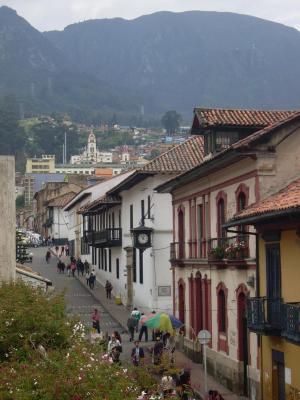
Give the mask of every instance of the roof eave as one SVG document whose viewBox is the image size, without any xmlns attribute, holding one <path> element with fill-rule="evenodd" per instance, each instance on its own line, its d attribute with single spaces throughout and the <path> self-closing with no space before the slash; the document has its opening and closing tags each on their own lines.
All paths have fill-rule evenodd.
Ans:
<svg viewBox="0 0 300 400">
<path fill-rule="evenodd" d="M 300 215 L 300 207 L 296 207 L 298 208 L 294 208 L 276 211 L 264 213 L 247 217 L 238 219 L 233 219 L 224 224 L 223 227 L 225 229 L 239 225 L 255 225 L 260 223 L 263 222 L 271 221 L 276 218 L 287 216 L 296 215 Z"/>
</svg>

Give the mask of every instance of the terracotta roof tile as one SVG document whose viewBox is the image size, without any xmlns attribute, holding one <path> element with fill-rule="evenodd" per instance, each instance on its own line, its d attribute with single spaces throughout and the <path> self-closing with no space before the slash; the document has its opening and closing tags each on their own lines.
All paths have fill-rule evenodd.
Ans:
<svg viewBox="0 0 300 400">
<path fill-rule="evenodd" d="M 57 207 L 62 208 L 66 206 L 76 195 L 76 193 L 72 192 L 70 192 L 63 195 L 57 197 L 53 199 L 48 202 L 48 207 Z"/>
<path fill-rule="evenodd" d="M 107 196 L 105 195 L 91 202 L 89 202 L 82 206 L 77 212 L 78 214 L 86 212 L 96 208 L 102 205 L 117 205 L 121 204 L 121 198 L 117 196 Z"/>
<path fill-rule="evenodd" d="M 282 120 L 290 116 L 295 111 L 279 110 L 264 110 L 242 109 L 219 109 L 199 108 L 195 108 L 194 112 L 198 118 L 201 127 L 212 127 L 225 125 L 236 126 L 254 127 L 263 128 L 269 126 L 269 125 Z"/>
<path fill-rule="evenodd" d="M 181 144 L 177 145 L 173 147 L 169 150 L 155 158 L 148 163 L 139 170 L 140 172 L 167 173 L 178 173 L 189 170 L 199 164 L 203 161 L 204 151 L 204 144 L 202 136 L 193 136 Z"/>
<path fill-rule="evenodd" d="M 263 200 L 248 207 L 235 215 L 234 220 L 238 220 L 256 216 L 264 214 L 276 212 L 293 209 L 300 208 L 300 178 L 291 183 L 287 186 L 276 193 Z"/>
</svg>

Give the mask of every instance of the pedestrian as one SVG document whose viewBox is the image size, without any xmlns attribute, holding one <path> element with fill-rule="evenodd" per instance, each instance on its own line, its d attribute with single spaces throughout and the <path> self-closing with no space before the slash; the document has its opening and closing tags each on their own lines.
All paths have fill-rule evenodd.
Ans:
<svg viewBox="0 0 300 400">
<path fill-rule="evenodd" d="M 107 299 L 111 299 L 111 294 L 113 287 L 110 281 L 108 281 L 107 279 L 106 284 L 105 286 Z"/>
<path fill-rule="evenodd" d="M 112 333 L 111 337 L 108 343 L 108 353 L 112 358 L 115 363 L 119 362 L 120 353 L 122 349 L 121 343 L 120 342 L 116 337 L 114 333 Z"/>
<path fill-rule="evenodd" d="M 29 262 L 32 263 L 34 254 L 31 252 L 29 254 Z"/>
<path fill-rule="evenodd" d="M 121 336 L 118 331 L 114 331 L 114 334 L 117 340 L 119 340 L 119 341 L 122 345 L 122 341 Z"/>
<path fill-rule="evenodd" d="M 89 272 L 90 268 L 90 266 L 87 260 L 85 260 L 84 265 L 84 269 L 86 273 Z"/>
<path fill-rule="evenodd" d="M 64 262 L 61 262 L 61 270 L 64 275 L 64 271 L 66 267 Z"/>
<path fill-rule="evenodd" d="M 89 277 L 89 285 L 92 290 L 94 289 L 95 283 L 96 278 L 94 270 L 93 269 Z"/>
<path fill-rule="evenodd" d="M 70 262 L 67 266 L 67 274 L 69 278 L 71 275 L 71 265 Z"/>
<path fill-rule="evenodd" d="M 71 263 L 71 268 L 72 276 L 75 277 L 75 272 L 77 265 L 76 267 L 76 263 L 74 259 Z"/>
<path fill-rule="evenodd" d="M 134 335 L 135 329 L 137 325 L 137 319 L 133 316 L 131 314 L 127 321 L 127 325 L 130 337 L 130 342 L 133 341 L 134 341 Z"/>
<path fill-rule="evenodd" d="M 97 308 L 95 308 L 91 318 L 92 318 L 92 327 L 97 330 L 98 334 L 100 334 L 100 316 L 99 312 Z"/>
<path fill-rule="evenodd" d="M 86 281 L 87 286 L 89 286 L 89 283 L 90 273 L 88 272 L 87 271 L 85 275 Z"/>
<path fill-rule="evenodd" d="M 67 245 L 65 245 L 65 254 L 68 258 L 69 254 L 69 246 Z"/>
<path fill-rule="evenodd" d="M 76 262 L 77 276 L 81 275 L 80 274 L 80 258 L 78 258 L 78 260 Z"/>
<path fill-rule="evenodd" d="M 141 318 L 139 322 L 140 327 L 139 340 L 140 342 L 142 339 L 144 333 L 145 335 L 145 341 L 148 342 L 148 327 L 143 323 L 142 318 L 144 315 L 144 313 L 142 313 L 141 316 Z"/>
<path fill-rule="evenodd" d="M 60 247 L 56 245 L 55 248 L 56 254 L 58 254 L 59 248 Z"/>
<path fill-rule="evenodd" d="M 135 366 L 139 366 L 141 362 L 144 358 L 144 352 L 143 348 L 139 346 L 139 341 L 137 340 L 134 342 L 135 346 L 132 350 L 131 354 L 132 364 Z"/>
<path fill-rule="evenodd" d="M 65 248 L 63 247 L 65 246 L 61 246 L 61 251 L 60 256 L 64 255 Z"/>
<path fill-rule="evenodd" d="M 164 347 L 168 354 L 171 364 L 174 364 L 175 360 L 174 357 L 175 349 L 176 349 L 175 345 L 175 341 L 174 336 L 173 337 L 170 333 L 166 333 L 164 336 L 165 340 L 164 343 Z"/>
<path fill-rule="evenodd" d="M 62 270 L 62 266 L 61 265 L 62 263 L 60 259 L 57 264 L 57 272 L 60 274 Z"/>
<path fill-rule="evenodd" d="M 77 266 L 78 276 L 81 272 L 81 276 L 85 275 L 84 274 L 84 265 L 80 258 L 78 258 L 77 262 Z"/>
<path fill-rule="evenodd" d="M 138 331 L 138 324 L 141 317 L 141 312 L 136 308 L 138 307 L 134 307 L 133 311 L 132 311 L 131 315 L 135 317 L 137 321 L 136 330 L 137 333 Z"/>
<path fill-rule="evenodd" d="M 163 352 L 163 344 L 159 337 L 157 337 L 153 349 L 153 361 L 154 365 L 158 365 L 161 363 L 161 359 Z"/>
<path fill-rule="evenodd" d="M 46 262 L 48 265 L 51 258 L 51 252 L 48 250 L 46 253 L 45 259 L 46 257 Z"/>
</svg>

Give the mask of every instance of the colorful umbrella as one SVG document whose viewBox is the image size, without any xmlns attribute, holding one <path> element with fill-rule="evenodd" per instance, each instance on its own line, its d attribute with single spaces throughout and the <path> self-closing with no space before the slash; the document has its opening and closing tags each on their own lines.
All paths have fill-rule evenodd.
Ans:
<svg viewBox="0 0 300 400">
<path fill-rule="evenodd" d="M 141 316 L 140 320 L 141 324 L 143 324 L 149 319 L 156 315 L 156 313 L 152 313 L 145 315 Z"/>
<path fill-rule="evenodd" d="M 166 332 L 173 333 L 173 328 L 178 328 L 182 326 L 182 322 L 177 319 L 173 316 L 165 313 L 158 313 L 156 314 L 144 321 L 144 325 L 145 325 L 150 328 L 156 328 Z"/>
</svg>

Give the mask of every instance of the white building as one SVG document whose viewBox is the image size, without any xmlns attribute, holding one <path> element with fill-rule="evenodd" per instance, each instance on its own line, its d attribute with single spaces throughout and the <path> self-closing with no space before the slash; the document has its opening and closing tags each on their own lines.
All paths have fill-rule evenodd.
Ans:
<svg viewBox="0 0 300 400">
<path fill-rule="evenodd" d="M 164 153 L 130 175 L 92 203 L 82 209 L 84 221 L 85 235 L 92 250 L 91 260 L 99 282 L 104 285 L 107 279 L 112 283 L 114 295 L 121 295 L 122 302 L 128 306 L 136 306 L 145 312 L 155 309 L 172 313 L 172 275 L 169 262 L 170 244 L 173 240 L 172 223 L 172 210 L 171 195 L 156 193 L 154 189 L 160 184 L 197 165 L 202 161 L 203 151 L 202 138 L 194 137 Z M 131 230 L 142 225 L 152 229 L 152 246 L 142 251 L 133 247 Z"/>
<path fill-rule="evenodd" d="M 67 215 L 64 209 L 65 205 L 71 201 L 74 197 L 76 193 L 74 192 L 68 192 L 49 201 L 47 205 L 47 217 L 46 224 L 48 229 L 48 233 L 52 238 L 55 245 L 67 244 L 68 240 L 68 224 Z"/>
<path fill-rule="evenodd" d="M 97 149 L 96 139 L 95 135 L 91 132 L 89 135 L 87 145 L 84 151 L 81 155 L 73 155 L 71 158 L 71 164 L 87 164 L 108 163 L 112 163 L 112 153 L 110 152 L 102 152 Z"/>
</svg>

